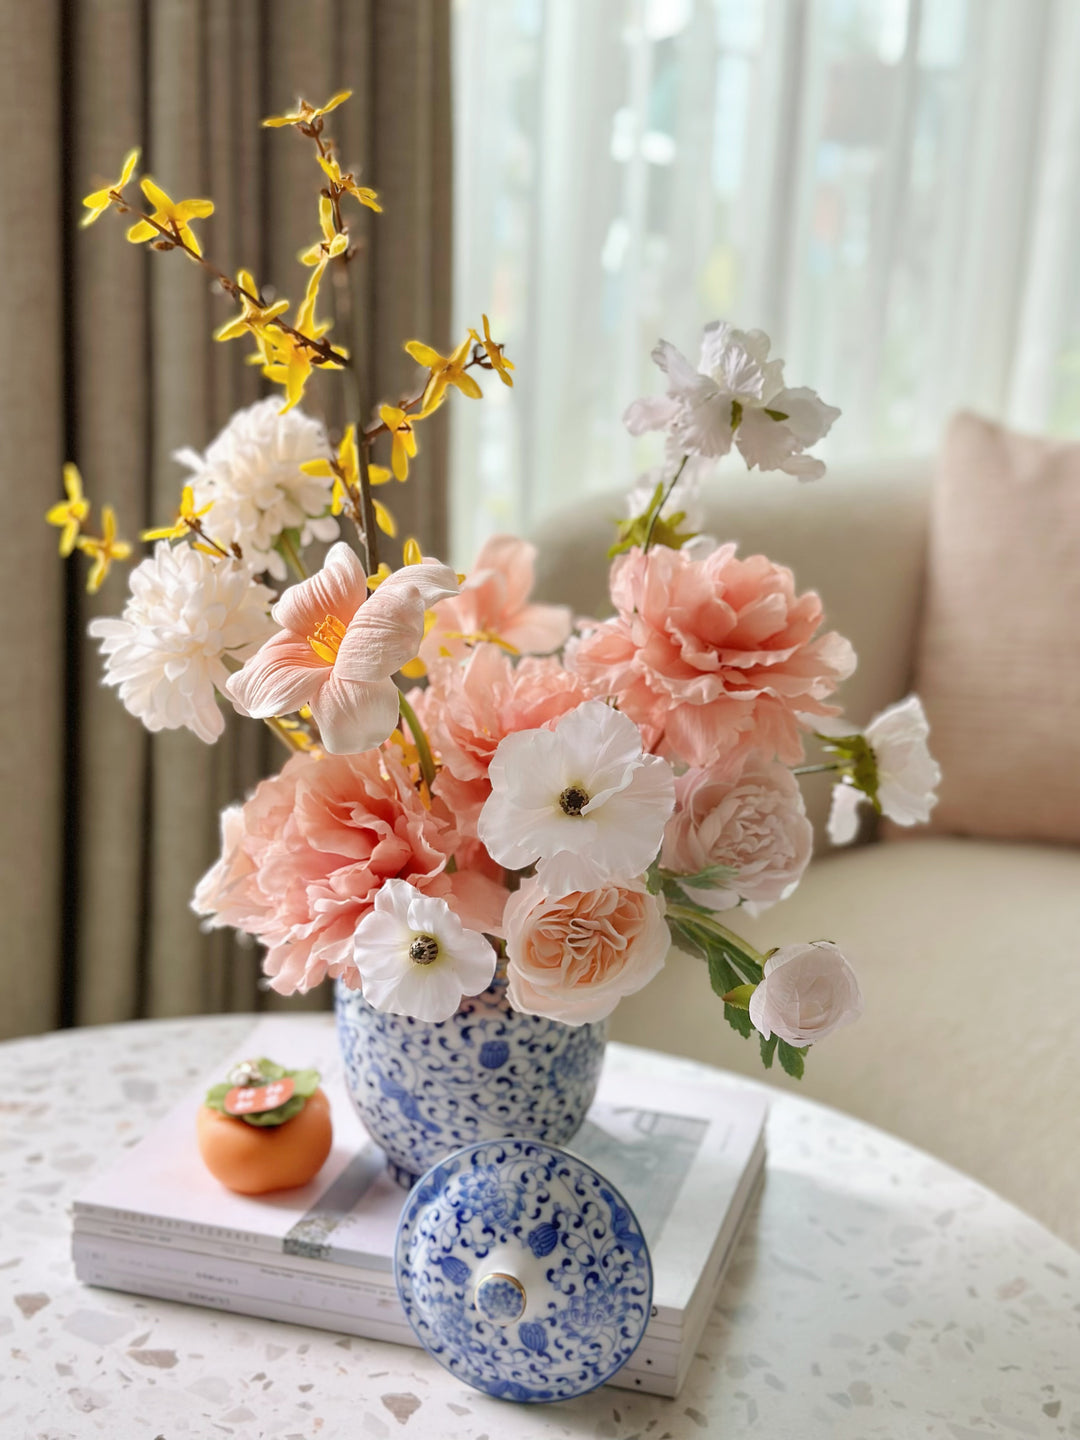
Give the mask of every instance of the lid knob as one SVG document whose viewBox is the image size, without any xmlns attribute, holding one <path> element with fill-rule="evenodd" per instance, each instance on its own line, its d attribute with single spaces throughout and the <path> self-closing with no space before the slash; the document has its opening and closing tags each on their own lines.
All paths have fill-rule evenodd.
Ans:
<svg viewBox="0 0 1080 1440">
<path fill-rule="evenodd" d="M 474 1299 L 477 1308 L 488 1321 L 499 1326 L 508 1326 L 521 1319 L 526 1307 L 526 1292 L 521 1282 L 511 1275 L 502 1271 L 492 1271 L 480 1278 L 475 1286 Z"/>
</svg>

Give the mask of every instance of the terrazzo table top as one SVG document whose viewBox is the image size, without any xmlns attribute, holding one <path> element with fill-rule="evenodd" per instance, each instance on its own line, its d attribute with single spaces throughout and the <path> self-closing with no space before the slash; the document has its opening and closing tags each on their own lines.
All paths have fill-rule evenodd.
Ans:
<svg viewBox="0 0 1080 1440">
<path fill-rule="evenodd" d="M 559 1406 L 519 1407 L 490 1399 L 456 1382 L 422 1351 L 80 1286 L 69 1258 L 69 1203 L 89 1177 L 135 1140 L 224 1054 L 243 1042 L 250 1016 L 85 1029 L 0 1045 L 0 1436 L 5 1440 L 174 1440 L 229 1436 L 242 1440 L 516 1440 L 705 1440 L 721 1437 L 984 1440 L 988 1437 L 1080 1437 L 1080 1256 L 1020 1212 L 967 1178 L 878 1131 L 807 1101 L 772 1092 L 767 1177 L 681 1396 L 676 1401 L 606 1388 Z M 695 1066 L 657 1055 L 657 1066 L 685 1077 Z"/>
</svg>

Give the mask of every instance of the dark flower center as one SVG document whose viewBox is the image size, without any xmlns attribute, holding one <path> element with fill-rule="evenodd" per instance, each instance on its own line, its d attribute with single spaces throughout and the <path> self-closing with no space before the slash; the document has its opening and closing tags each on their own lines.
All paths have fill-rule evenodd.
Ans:
<svg viewBox="0 0 1080 1440">
<path fill-rule="evenodd" d="M 561 794 L 559 798 L 560 807 L 565 814 L 578 817 L 589 802 L 590 798 L 587 792 L 577 786 L 569 786 Z"/>
<path fill-rule="evenodd" d="M 409 948 L 409 956 L 412 961 L 421 965 L 432 964 L 439 956 L 439 944 L 436 938 L 428 934 L 422 934 L 414 937 Z"/>
</svg>

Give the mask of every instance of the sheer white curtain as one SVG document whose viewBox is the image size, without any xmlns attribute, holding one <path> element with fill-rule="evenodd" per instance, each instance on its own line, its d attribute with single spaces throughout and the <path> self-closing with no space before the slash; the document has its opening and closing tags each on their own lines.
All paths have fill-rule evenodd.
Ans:
<svg viewBox="0 0 1080 1440">
<path fill-rule="evenodd" d="M 454 547 L 460 564 L 493 529 L 519 528 L 587 491 L 627 487 L 652 454 L 619 423 L 628 401 L 660 385 L 648 353 L 659 335 L 693 352 L 701 323 L 718 316 L 769 331 L 794 383 L 810 384 L 845 412 L 823 454 L 929 452 L 948 413 L 965 404 L 1028 428 L 1074 433 L 1080 426 L 1080 11 L 1078 0 L 455 0 L 456 313 L 463 326 L 485 311 L 519 367 L 513 392 L 496 385 L 483 405 L 456 407 L 453 449 Z"/>
</svg>

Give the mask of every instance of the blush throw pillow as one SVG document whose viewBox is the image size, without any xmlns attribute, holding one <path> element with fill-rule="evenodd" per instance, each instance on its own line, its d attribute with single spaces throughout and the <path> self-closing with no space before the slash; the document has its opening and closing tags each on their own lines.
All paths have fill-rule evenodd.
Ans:
<svg viewBox="0 0 1080 1440">
<path fill-rule="evenodd" d="M 947 432 L 932 502 L 927 591 L 918 650 L 916 682 L 930 721 L 930 745 L 943 770 L 939 803 L 930 820 L 934 831 L 1004 838 L 1080 843 L 1080 445 L 1020 435 L 968 413 L 955 416 Z"/>
</svg>

